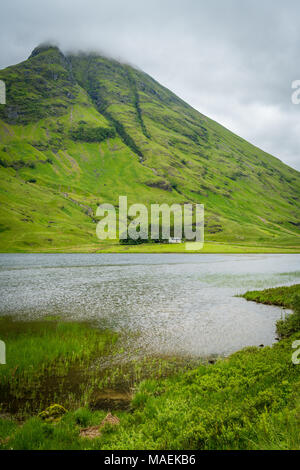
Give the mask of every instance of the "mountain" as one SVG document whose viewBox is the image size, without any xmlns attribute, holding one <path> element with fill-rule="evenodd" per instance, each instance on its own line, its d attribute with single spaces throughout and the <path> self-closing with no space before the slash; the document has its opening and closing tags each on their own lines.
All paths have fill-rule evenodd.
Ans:
<svg viewBox="0 0 300 470">
<path fill-rule="evenodd" d="M 95 211 L 99 203 L 108 202 L 117 205 L 119 195 L 127 195 L 129 203 L 173 203 L 196 202 L 205 204 L 205 239 L 217 242 L 258 246 L 299 247 L 300 173 L 239 137 L 194 109 L 145 73 L 131 66 L 93 53 L 64 55 L 56 46 L 44 45 L 36 48 L 26 61 L 0 71 L 0 79 L 5 81 L 7 93 L 7 105 L 0 105 L 0 251 L 94 250 L 106 245 L 98 241 L 95 234 Z"/>
</svg>

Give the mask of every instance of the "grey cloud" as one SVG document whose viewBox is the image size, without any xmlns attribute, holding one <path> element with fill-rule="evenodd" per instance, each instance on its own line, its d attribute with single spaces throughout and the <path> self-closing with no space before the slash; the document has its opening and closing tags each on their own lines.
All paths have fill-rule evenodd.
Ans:
<svg viewBox="0 0 300 470">
<path fill-rule="evenodd" d="M 300 169 L 300 152 L 299 125 L 300 107 L 291 103 L 291 82 L 300 78 L 299 62 L 300 44 L 300 33 L 298 23 L 300 15 L 300 2 L 296 0 L 225 0 L 212 0 L 208 2 L 201 0 L 112 0 L 108 1 L 96 0 L 55 0 L 42 2 L 35 0 L 11 0 L 0 7 L 3 24 L 0 33 L 0 68 L 24 60 L 36 45 L 45 41 L 55 41 L 64 50 L 95 50 L 136 65 L 176 93 L 201 112 L 214 119 L 248 140 L 294 167 Z"/>
</svg>

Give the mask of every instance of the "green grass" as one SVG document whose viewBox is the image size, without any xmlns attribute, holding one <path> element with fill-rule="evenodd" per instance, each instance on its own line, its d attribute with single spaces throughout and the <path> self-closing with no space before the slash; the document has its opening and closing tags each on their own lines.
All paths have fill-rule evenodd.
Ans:
<svg viewBox="0 0 300 470">
<path fill-rule="evenodd" d="M 154 357 L 136 358 L 137 351 L 124 352 L 124 334 L 99 329 L 88 323 L 63 321 L 57 317 L 46 317 L 41 320 L 22 321 L 0 316 L 0 339 L 6 343 L 7 364 L 0 367 L 0 409 L 22 416 L 41 411 L 54 402 L 62 402 L 66 408 L 89 404 L 109 402 L 111 394 L 122 405 L 127 405 L 135 383 L 151 376 L 158 378 L 174 373 L 179 367 L 181 370 L 187 366 L 187 360 L 174 357 Z"/>
<path fill-rule="evenodd" d="M 0 337 L 6 344 L 6 350 L 7 364 L 0 367 L 0 404 L 8 411 L 19 412 L 40 411 L 54 400 L 64 396 L 64 400 L 67 405 L 80 394 L 84 397 L 91 386 L 88 374 L 88 369 L 95 357 L 102 357 L 115 342 L 117 338 L 116 334 L 94 328 L 85 323 L 65 322 L 55 318 L 25 322 L 13 320 L 9 317 L 1 317 L 0 322 Z M 79 379 L 82 383 L 77 383 Z M 68 389 L 70 393 L 68 398 Z"/>
<path fill-rule="evenodd" d="M 299 173 L 235 135 L 189 106 L 146 74 L 124 64 L 92 54 L 64 57 L 56 47 L 38 48 L 28 60 L 0 72 L 0 78 L 7 84 L 7 105 L 0 105 L 0 252 L 62 251 L 120 250 L 119 245 L 102 243 L 96 239 L 95 216 L 97 205 L 104 202 L 117 206 L 119 195 L 127 195 L 130 203 L 177 203 L 192 202 L 205 204 L 205 238 L 215 252 L 289 252 L 299 252 Z M 181 247 L 175 246 L 169 250 L 181 251 Z M 155 250 L 145 246 L 143 251 Z M 167 250 L 156 246 L 158 252 Z M 212 243 L 224 245 L 220 249 Z M 72 75 L 69 67 L 72 63 Z"/>
<path fill-rule="evenodd" d="M 80 240 L 71 238 L 74 244 L 71 246 L 66 243 L 61 245 L 48 247 L 41 247 L 37 244 L 32 243 L 25 249 L 20 245 L 16 245 L 15 249 L 4 249 L 0 252 L 8 252 L 53 253 L 180 253 L 184 254 L 195 253 L 202 253 L 211 254 L 215 253 L 226 254 L 231 254 L 264 253 L 268 254 L 277 253 L 300 253 L 300 248 L 297 246 L 279 246 L 257 245 L 235 244 L 209 242 L 205 242 L 202 250 L 196 250 L 186 249 L 185 243 L 179 244 L 170 244 L 148 243 L 137 245 L 121 245 L 117 242 L 113 243 L 110 241 L 86 244 L 88 243 L 81 244 Z"/>
<path fill-rule="evenodd" d="M 49 364 L 56 363 L 61 359 L 64 361 L 68 359 L 72 364 L 79 360 L 87 360 L 96 352 L 102 351 L 110 336 L 110 333 L 104 333 L 84 323 L 63 322 L 55 318 L 51 318 L 38 321 L 16 321 L 8 317 L 0 317 L 0 333 L 2 340 L 8 341 L 7 351 L 8 363 L 0 369 L 1 383 L 2 384 L 11 379 L 12 371 L 17 369 L 19 375 L 25 376 L 30 371 L 29 366 L 40 371 Z"/>
<path fill-rule="evenodd" d="M 105 426 L 100 437 L 90 440 L 79 437 L 80 428 L 100 424 L 106 413 L 105 409 L 94 411 L 86 406 L 68 411 L 58 423 L 52 424 L 34 416 L 21 423 L 12 418 L 0 419 L 0 439 L 2 439 L 2 448 L 23 449 L 214 449 L 300 449 L 299 421 L 300 417 L 300 366 L 292 363 L 292 343 L 300 338 L 300 324 L 298 330 L 288 332 L 285 338 L 272 346 L 263 348 L 249 347 L 211 365 L 200 365 L 189 370 L 174 372 L 168 376 L 160 378 L 153 376 L 136 384 L 135 393 L 131 403 L 131 411 L 112 410 L 120 419 L 120 426 Z M 299 315 L 299 305 L 297 300 L 300 290 L 299 285 L 278 289 L 275 298 L 273 290 L 267 290 L 255 295 L 257 301 L 260 294 L 264 302 L 272 298 L 276 299 L 277 304 L 294 307 L 295 313 L 288 318 Z"/>
<path fill-rule="evenodd" d="M 249 291 L 242 295 L 246 300 L 254 301 L 265 304 L 282 306 L 288 308 L 292 308 L 295 296 L 295 295 L 300 293 L 300 283 L 292 286 L 286 286 L 274 288 L 266 289 L 262 291 Z"/>
</svg>

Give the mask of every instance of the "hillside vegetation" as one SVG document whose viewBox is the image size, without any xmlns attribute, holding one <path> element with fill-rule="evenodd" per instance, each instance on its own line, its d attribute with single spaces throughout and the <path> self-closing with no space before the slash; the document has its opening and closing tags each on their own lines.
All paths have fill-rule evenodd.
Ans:
<svg viewBox="0 0 300 470">
<path fill-rule="evenodd" d="M 42 46 L 35 49 L 28 60 L 0 71 L 0 79 L 5 81 L 7 90 L 7 105 L 0 105 L 0 251 L 89 251 L 105 249 L 114 249 L 114 245 L 97 241 L 95 230 L 97 205 L 104 202 L 112 203 L 117 206 L 119 195 L 128 195 L 128 203 L 179 203 L 192 202 L 205 204 L 205 240 L 233 244 L 299 249 L 299 223 L 300 179 L 298 172 L 257 148 L 195 110 L 146 74 L 128 65 L 94 54 L 65 55 L 54 46 Z"/>
</svg>

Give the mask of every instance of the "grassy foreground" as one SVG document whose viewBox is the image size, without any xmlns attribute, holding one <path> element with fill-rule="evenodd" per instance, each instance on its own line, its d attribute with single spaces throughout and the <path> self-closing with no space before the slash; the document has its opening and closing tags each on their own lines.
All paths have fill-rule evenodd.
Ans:
<svg viewBox="0 0 300 470">
<path fill-rule="evenodd" d="M 10 416 L 0 418 L 0 436 L 2 449 L 237 449 L 300 449 L 299 421 L 300 417 L 300 366 L 292 363 L 292 343 L 300 338 L 300 285 L 245 294 L 246 298 L 267 303 L 273 302 L 294 309 L 294 313 L 278 323 L 278 332 L 283 338 L 272 347 L 259 348 L 251 347 L 238 352 L 226 359 L 221 359 L 210 365 L 199 365 L 190 370 L 186 369 L 171 373 L 162 374 L 162 364 L 157 362 L 148 368 L 146 381 L 140 373 L 135 375 L 134 395 L 127 410 L 109 408 L 120 420 L 119 425 L 105 424 L 101 429 L 100 436 L 93 439 L 79 437 L 80 429 L 100 424 L 107 413 L 107 407 L 97 408 L 82 404 L 79 408 L 61 392 L 59 403 L 69 409 L 60 420 L 51 421 L 41 419 L 37 413 L 23 421 Z M 19 370 L 19 381 L 12 380 L 13 390 L 21 390 L 26 376 L 30 382 L 45 362 L 39 352 L 31 370 Z M 104 345 L 113 344 L 109 333 L 85 328 L 78 330 L 79 335 L 99 336 L 101 347 L 96 346 L 97 354 L 104 354 Z M 60 326 L 60 322 L 50 327 L 52 333 L 44 332 L 45 341 L 54 334 L 60 335 L 63 330 L 68 345 L 73 334 L 75 326 L 70 326 L 71 332 L 65 333 L 69 326 Z M 1 381 L 12 374 L 11 368 L 3 372 L 7 366 L 0 366 Z M 28 334 L 23 347 L 36 348 L 35 342 Z M 133 368 L 137 371 L 145 368 L 137 362 Z M 84 358 L 80 351 L 80 339 L 76 350 L 80 357 Z M 66 349 L 61 356 L 70 357 Z M 91 353 L 86 355 L 86 360 L 92 357 Z M 102 381 L 97 387 L 104 387 Z M 15 360 L 19 360 L 16 353 Z"/>
</svg>

